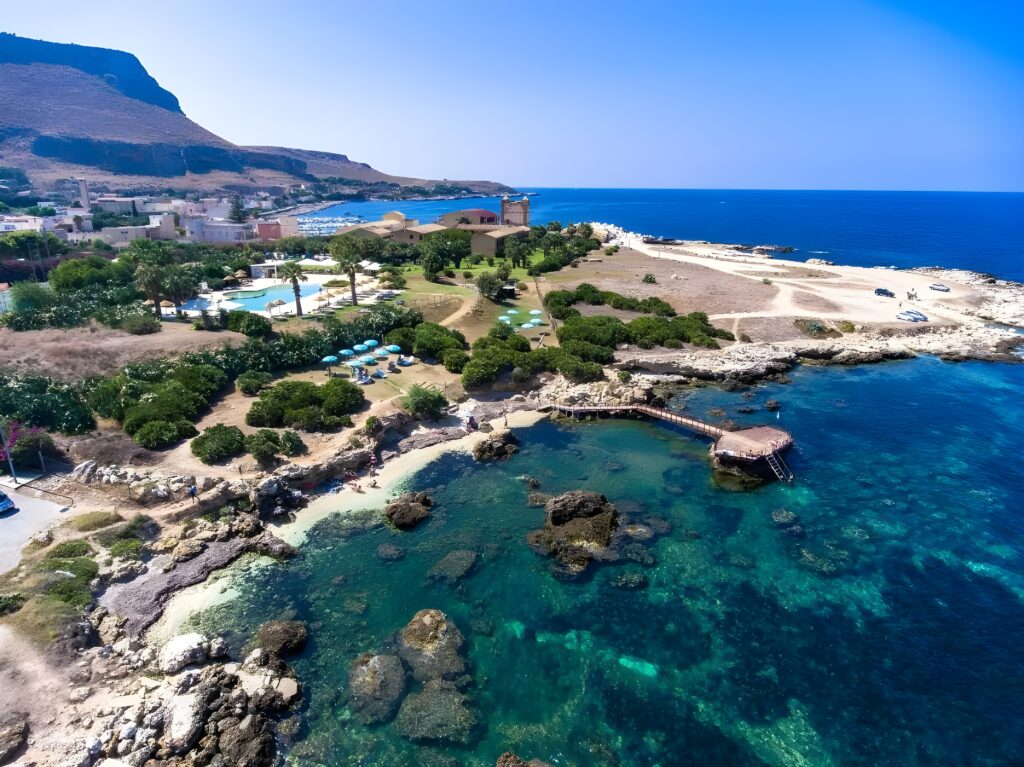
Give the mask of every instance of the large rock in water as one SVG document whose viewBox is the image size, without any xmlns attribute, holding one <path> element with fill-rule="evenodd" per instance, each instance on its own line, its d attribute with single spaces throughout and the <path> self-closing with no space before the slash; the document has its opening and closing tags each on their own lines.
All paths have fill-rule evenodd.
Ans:
<svg viewBox="0 0 1024 767">
<path fill-rule="evenodd" d="M 473 447 L 473 457 L 478 461 L 494 460 L 507 457 L 515 453 L 518 449 L 518 441 L 511 430 L 503 429 L 492 433 Z"/>
<path fill-rule="evenodd" d="M 553 498 L 547 502 L 545 527 L 527 534 L 527 542 L 539 552 L 552 555 L 557 559 L 565 574 L 574 576 L 582 573 L 594 558 L 608 555 L 608 550 L 620 522 L 619 512 L 602 494 L 589 491 L 572 491 Z"/>
<path fill-rule="evenodd" d="M 469 550 L 455 550 L 447 554 L 432 567 L 428 574 L 429 578 L 446 582 L 452 584 L 466 576 L 472 570 L 478 559 L 476 552 Z"/>
<path fill-rule="evenodd" d="M 275 656 L 280 657 L 298 652 L 304 647 L 308 639 L 308 630 L 305 623 L 300 621 L 290 621 L 270 620 L 261 625 L 254 639 L 254 645 L 263 649 Z"/>
<path fill-rule="evenodd" d="M 409 694 L 403 702 L 398 715 L 397 723 L 399 734 L 410 740 L 466 745 L 469 741 L 477 721 L 474 713 L 468 706 L 468 698 L 451 682 L 436 679 L 425 683 L 421 692 Z"/>
<path fill-rule="evenodd" d="M 407 530 L 414 527 L 429 516 L 429 510 L 433 502 L 425 492 L 406 494 L 388 504 L 384 513 L 388 520 L 397 528 L 401 530 Z"/>
<path fill-rule="evenodd" d="M 528 762 L 511 752 L 505 752 L 499 757 L 495 767 L 550 767 L 549 763 L 534 759 Z"/>
<path fill-rule="evenodd" d="M 350 706 L 359 722 L 366 725 L 388 721 L 394 715 L 406 687 L 406 673 L 399 658 L 393 655 L 379 655 L 366 652 L 353 662 L 349 670 L 349 684 Z"/>
<path fill-rule="evenodd" d="M 461 653 L 464 641 L 461 631 L 440 610 L 426 609 L 418 612 L 399 635 L 399 654 L 417 681 L 424 682 L 436 679 L 456 680 L 465 673 L 466 665 Z"/>
</svg>

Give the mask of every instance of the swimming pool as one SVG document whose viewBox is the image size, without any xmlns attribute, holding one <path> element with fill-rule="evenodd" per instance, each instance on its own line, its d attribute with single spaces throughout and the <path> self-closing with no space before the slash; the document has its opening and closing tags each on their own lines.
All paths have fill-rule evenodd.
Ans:
<svg viewBox="0 0 1024 767">
<path fill-rule="evenodd" d="M 219 303 L 220 307 L 227 310 L 238 309 L 249 311 L 266 311 L 267 304 L 273 301 L 282 300 L 290 307 L 294 308 L 294 293 L 290 284 L 279 284 L 256 290 L 244 290 L 232 291 L 224 293 L 224 300 Z M 217 302 L 203 297 L 198 297 L 180 305 L 180 309 L 187 311 L 201 311 L 217 307 Z M 300 285 L 300 294 L 303 299 L 318 294 L 321 290 L 321 285 L 314 283 Z"/>
</svg>

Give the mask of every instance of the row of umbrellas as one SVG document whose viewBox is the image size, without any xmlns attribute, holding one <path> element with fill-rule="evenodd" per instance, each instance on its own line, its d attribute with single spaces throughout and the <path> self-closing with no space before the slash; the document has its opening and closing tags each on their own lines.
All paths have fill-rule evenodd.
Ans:
<svg viewBox="0 0 1024 767">
<path fill-rule="evenodd" d="M 346 358 L 346 364 L 351 367 L 360 367 L 364 365 L 375 364 L 381 359 L 387 359 L 390 354 L 402 352 L 398 345 L 391 345 L 385 346 L 370 354 L 366 354 L 379 346 L 379 342 L 370 338 L 361 344 L 356 344 L 350 349 L 344 349 L 339 352 L 340 357 Z M 321 362 L 329 366 L 339 362 L 339 356 L 329 355 L 322 358 Z M 365 356 L 357 357 L 360 353 Z"/>
<path fill-rule="evenodd" d="M 518 326 L 522 329 L 528 330 L 544 323 L 540 318 L 542 311 L 538 309 L 534 309 L 529 311 L 530 319 Z M 508 309 L 503 316 L 498 317 L 500 323 L 512 325 L 516 318 L 513 316 L 519 314 L 519 310 L 513 309 Z"/>
</svg>

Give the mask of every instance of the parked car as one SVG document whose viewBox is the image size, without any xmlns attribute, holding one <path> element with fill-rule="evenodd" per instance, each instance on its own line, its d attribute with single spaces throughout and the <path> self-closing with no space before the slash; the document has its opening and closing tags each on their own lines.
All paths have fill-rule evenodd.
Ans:
<svg viewBox="0 0 1024 767">
<path fill-rule="evenodd" d="M 6 513 L 10 511 L 16 511 L 17 509 L 13 501 L 4 493 L 0 491 L 0 514 Z"/>
<path fill-rule="evenodd" d="M 927 322 L 928 320 L 927 316 L 920 312 L 915 310 L 906 310 L 897 314 L 896 318 L 903 321 L 916 322 Z"/>
<path fill-rule="evenodd" d="M 929 285 L 930 289 L 941 292 L 950 292 L 950 288 L 941 283 L 933 283 Z"/>
<path fill-rule="evenodd" d="M 875 296 L 882 296 L 891 298 L 895 296 L 894 292 L 885 288 L 878 287 L 874 291 Z"/>
</svg>

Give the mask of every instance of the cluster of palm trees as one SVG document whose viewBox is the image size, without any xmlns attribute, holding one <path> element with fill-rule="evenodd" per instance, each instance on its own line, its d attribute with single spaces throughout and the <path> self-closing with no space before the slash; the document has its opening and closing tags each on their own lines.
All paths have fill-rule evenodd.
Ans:
<svg viewBox="0 0 1024 767">
<path fill-rule="evenodd" d="M 357 305 L 356 274 L 362 261 L 371 260 L 380 253 L 380 241 L 343 235 L 333 239 L 328 248 L 334 260 L 349 279 L 352 305 Z M 277 271 L 278 277 L 283 281 L 291 283 L 295 302 L 297 316 L 303 316 L 300 283 L 307 281 L 301 265 L 295 261 L 290 261 L 281 265 Z"/>
</svg>

